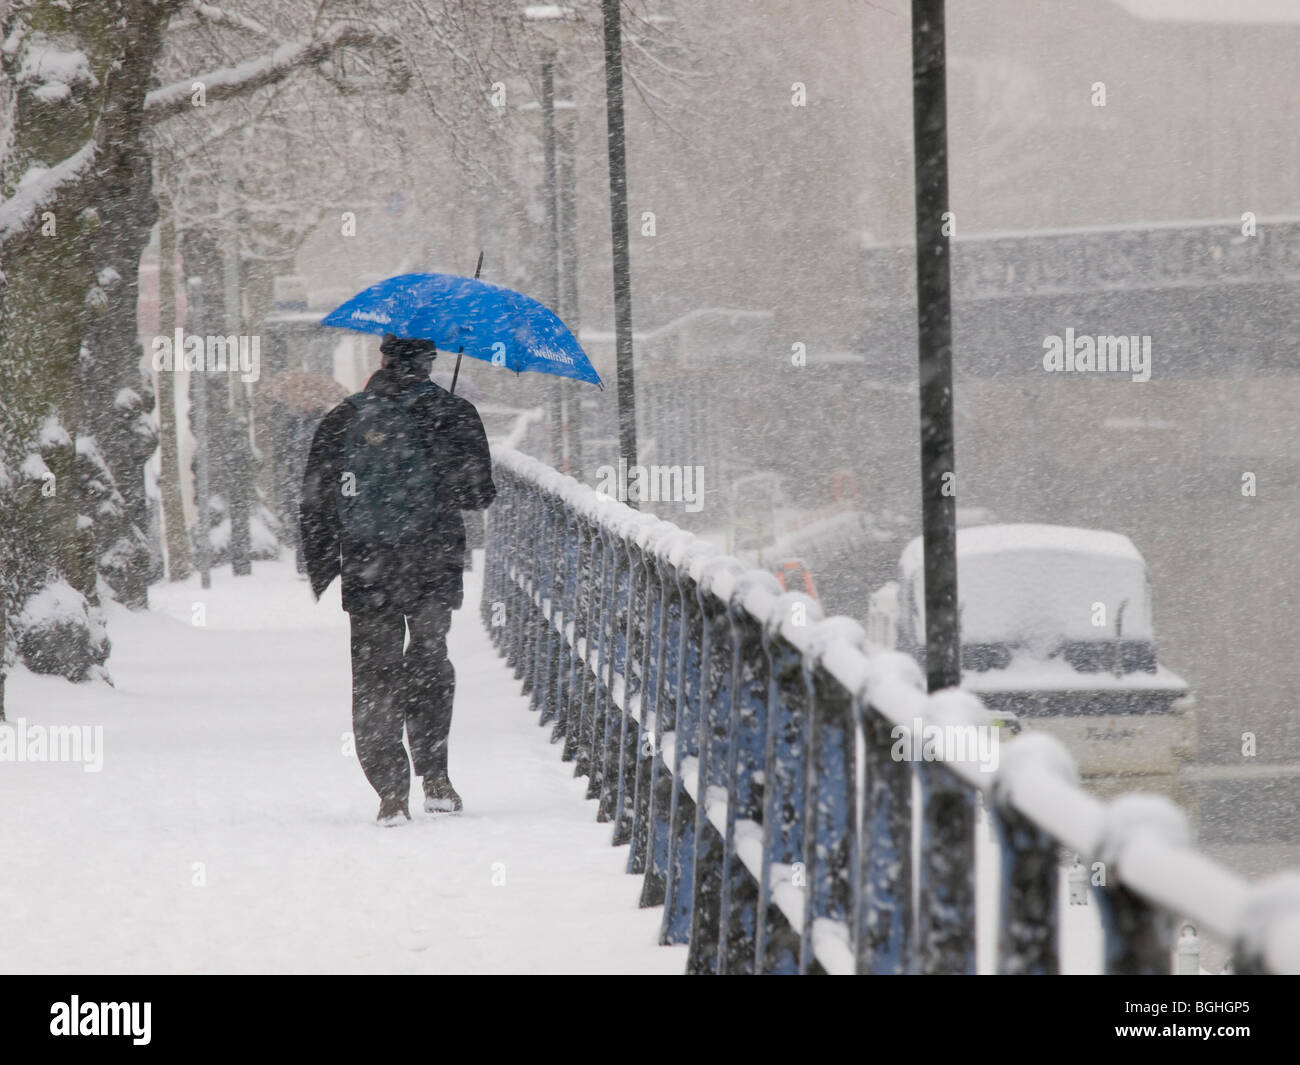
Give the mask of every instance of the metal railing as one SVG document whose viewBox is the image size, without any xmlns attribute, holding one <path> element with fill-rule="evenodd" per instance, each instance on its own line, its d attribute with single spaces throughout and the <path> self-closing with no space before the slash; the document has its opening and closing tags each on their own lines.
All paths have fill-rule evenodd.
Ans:
<svg viewBox="0 0 1300 1065">
<path fill-rule="evenodd" d="M 1105 972 L 1169 973 L 1174 962 L 1176 930 L 1186 920 L 1231 946 L 1233 972 L 1300 972 L 1300 874 L 1288 873 L 1252 886 L 1188 846 L 1186 821 L 1175 805 L 1154 796 L 1126 796 L 1105 805 L 1079 789 L 1073 759 L 1054 737 L 1029 733 L 1002 745 L 997 770 L 986 773 L 969 761 L 896 760 L 899 729 L 993 727 L 977 698 L 959 690 L 926 695 L 916 663 L 898 653 L 869 653 L 862 627 L 848 618 L 823 618 L 816 602 L 799 593 L 783 593 L 771 574 L 751 569 L 676 526 L 618 503 L 518 452 L 500 447 L 493 452 L 498 499 L 488 513 L 482 619 L 566 759 L 575 762 L 616 845 L 629 844 L 628 872 L 643 876 L 642 906 L 663 905 L 661 943 L 689 944 L 687 972 L 973 973 L 976 966 L 975 832 L 978 807 L 986 809 L 999 841 L 997 970 L 1008 974 L 1060 971 L 1060 848 L 1084 857 L 1102 917 Z"/>
</svg>

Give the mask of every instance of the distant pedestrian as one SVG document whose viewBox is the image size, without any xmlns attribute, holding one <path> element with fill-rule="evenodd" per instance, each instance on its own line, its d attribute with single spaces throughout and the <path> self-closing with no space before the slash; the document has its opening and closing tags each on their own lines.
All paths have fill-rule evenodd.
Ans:
<svg viewBox="0 0 1300 1065">
<path fill-rule="evenodd" d="M 379 822 L 390 826 L 409 820 L 410 762 L 423 781 L 426 812 L 460 812 L 463 803 L 448 778 L 448 742 L 456 677 L 446 645 L 452 611 L 462 606 L 467 533 L 461 512 L 485 509 L 495 497 L 490 455 L 482 423 L 473 405 L 429 380 L 436 348 L 431 342 L 386 335 L 381 345 L 383 363 L 364 388 L 329 412 L 316 430 L 305 470 L 300 516 L 302 544 L 313 592 L 318 599 L 336 576 L 342 577 L 342 606 L 350 614 L 353 687 L 352 716 L 356 750 L 363 772 L 380 797 Z M 403 741 L 404 728 L 411 747 L 409 760 Z"/>
</svg>

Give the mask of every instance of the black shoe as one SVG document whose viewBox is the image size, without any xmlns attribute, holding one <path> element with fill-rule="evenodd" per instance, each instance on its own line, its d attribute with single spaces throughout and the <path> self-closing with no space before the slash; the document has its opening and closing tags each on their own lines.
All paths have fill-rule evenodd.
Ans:
<svg viewBox="0 0 1300 1065">
<path fill-rule="evenodd" d="M 411 819 L 409 811 L 408 799 L 404 797 L 382 799 L 377 817 L 378 824 L 385 827 L 395 827 Z"/>
<path fill-rule="evenodd" d="M 424 810 L 429 813 L 446 812 L 454 813 L 462 811 L 463 805 L 461 798 L 453 787 L 447 775 L 443 774 L 423 778 L 423 786 L 425 795 Z"/>
</svg>

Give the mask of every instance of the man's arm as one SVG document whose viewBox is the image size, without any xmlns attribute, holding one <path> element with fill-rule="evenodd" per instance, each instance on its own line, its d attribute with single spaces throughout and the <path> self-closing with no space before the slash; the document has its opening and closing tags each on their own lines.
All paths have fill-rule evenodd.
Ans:
<svg viewBox="0 0 1300 1065">
<path fill-rule="evenodd" d="M 445 468 L 450 499 L 455 508 L 461 510 L 483 510 L 495 500 L 496 491 L 492 475 L 491 455 L 483 424 L 475 408 L 469 402 L 461 401 L 456 406 L 452 425 L 443 438 L 451 444 L 449 458 Z"/>
<path fill-rule="evenodd" d="M 462 510 L 484 510 L 495 500 L 496 490 L 492 474 L 492 463 L 490 450 L 482 422 L 476 410 L 471 407 L 471 425 L 467 433 L 468 451 L 466 467 L 470 475 L 466 487 L 467 503 L 462 504 Z"/>
<path fill-rule="evenodd" d="M 318 600 L 341 570 L 341 540 L 336 505 L 339 482 L 338 466 L 345 420 L 343 407 L 330 411 L 315 432 L 305 470 L 300 506 L 299 520 L 304 556 L 314 597 Z"/>
</svg>

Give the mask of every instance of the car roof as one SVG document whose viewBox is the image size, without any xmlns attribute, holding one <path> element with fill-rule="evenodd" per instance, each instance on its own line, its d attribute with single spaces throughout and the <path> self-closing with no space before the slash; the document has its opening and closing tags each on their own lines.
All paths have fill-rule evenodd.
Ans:
<svg viewBox="0 0 1300 1065">
<path fill-rule="evenodd" d="M 1128 639 L 1153 639 L 1149 580 L 1144 560 L 1128 538 L 1120 534 L 1061 526 L 1033 525 L 996 525 L 958 529 L 958 589 L 963 643 L 1006 642 L 1045 647 L 1058 639 L 1090 641 L 1114 637 L 1119 625 Z M 923 582 L 922 545 L 919 537 L 909 544 L 900 563 L 900 575 L 908 589 L 919 632 L 925 615 L 920 593 Z"/>
<path fill-rule="evenodd" d="M 957 530 L 957 552 L 959 558 L 1006 553 L 1031 552 L 1038 553 L 1049 552 L 1107 558 L 1145 565 L 1141 554 L 1129 538 L 1119 533 L 1075 527 L 1040 524 L 996 524 L 964 527 Z M 916 537 L 905 548 L 900 559 L 900 572 L 905 579 L 911 579 L 921 567 L 923 560 L 923 537 Z"/>
</svg>

